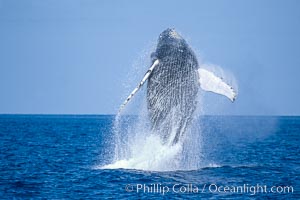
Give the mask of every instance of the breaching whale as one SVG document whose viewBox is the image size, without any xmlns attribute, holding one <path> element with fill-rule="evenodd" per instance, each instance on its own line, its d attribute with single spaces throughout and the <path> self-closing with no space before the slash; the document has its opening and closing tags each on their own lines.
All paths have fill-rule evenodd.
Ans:
<svg viewBox="0 0 300 200">
<path fill-rule="evenodd" d="M 192 120 L 197 104 L 197 98 L 200 87 L 202 90 L 212 92 L 226 96 L 233 102 L 237 95 L 233 88 L 211 72 L 205 69 L 200 68 L 195 54 L 184 39 L 173 29 L 168 28 L 159 35 L 156 51 L 151 54 L 152 65 L 145 74 L 142 80 L 136 88 L 132 92 L 121 106 L 119 113 L 148 79 L 147 88 L 147 106 L 152 127 L 152 131 L 160 135 L 164 142 L 171 144 L 176 144 L 185 133 Z"/>
</svg>

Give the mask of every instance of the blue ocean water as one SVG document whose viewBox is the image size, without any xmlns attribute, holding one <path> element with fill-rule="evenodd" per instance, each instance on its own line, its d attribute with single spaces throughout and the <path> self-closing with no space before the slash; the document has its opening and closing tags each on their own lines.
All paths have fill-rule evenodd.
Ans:
<svg viewBox="0 0 300 200">
<path fill-rule="evenodd" d="M 114 154 L 111 147 L 114 116 L 108 115 L 0 115 L 0 199 L 103 199 L 107 198 L 120 199 L 161 198 L 172 199 L 205 198 L 211 199 L 226 198 L 253 199 L 251 198 L 284 199 L 300 199 L 300 139 L 300 117 L 208 116 L 202 117 L 198 125 L 202 127 L 202 139 L 201 156 L 207 165 L 195 170 L 165 171 L 147 171 L 131 169 L 105 169 L 101 168 L 112 161 Z"/>
</svg>

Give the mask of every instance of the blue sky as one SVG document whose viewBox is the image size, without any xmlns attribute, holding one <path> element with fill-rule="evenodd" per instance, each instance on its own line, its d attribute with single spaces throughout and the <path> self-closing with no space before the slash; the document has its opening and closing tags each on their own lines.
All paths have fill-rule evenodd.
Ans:
<svg viewBox="0 0 300 200">
<path fill-rule="evenodd" d="M 0 113 L 85 114 L 112 114 L 117 112 L 119 106 L 127 95 L 124 88 L 124 83 L 132 71 L 134 63 L 145 49 L 156 40 L 160 32 L 169 27 L 174 27 L 184 35 L 203 60 L 220 66 L 236 76 L 239 89 L 239 97 L 234 104 L 209 94 L 205 97 L 211 102 L 206 114 L 269 115 L 300 115 L 300 87 L 300 1 L 295 0 L 269 1 L 252 0 L 244 1 L 227 0 L 197 1 L 161 1 L 157 0 L 147 1 L 105 1 L 89 0 L 85 1 L 69 0 L 29 0 L 25 1 L 7 0 L 0 0 Z M 140 66 L 143 70 L 148 66 Z"/>
</svg>

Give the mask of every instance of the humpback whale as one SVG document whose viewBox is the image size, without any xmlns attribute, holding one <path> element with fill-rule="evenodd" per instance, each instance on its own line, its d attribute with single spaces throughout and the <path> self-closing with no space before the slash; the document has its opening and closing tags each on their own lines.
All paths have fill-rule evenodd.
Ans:
<svg viewBox="0 0 300 200">
<path fill-rule="evenodd" d="M 151 54 L 151 60 L 152 64 L 137 87 L 132 92 L 121 106 L 119 112 L 120 112 L 147 80 L 147 108 L 153 132 L 160 135 L 164 142 L 172 145 L 177 143 L 185 133 L 191 122 L 198 103 L 197 98 L 200 88 L 205 91 L 209 91 L 226 96 L 233 102 L 237 95 L 233 88 L 224 82 L 222 78 L 218 77 L 211 72 L 205 69 L 199 67 L 196 55 L 187 43 L 184 38 L 173 29 L 168 28 L 159 35 L 156 51 Z"/>
</svg>

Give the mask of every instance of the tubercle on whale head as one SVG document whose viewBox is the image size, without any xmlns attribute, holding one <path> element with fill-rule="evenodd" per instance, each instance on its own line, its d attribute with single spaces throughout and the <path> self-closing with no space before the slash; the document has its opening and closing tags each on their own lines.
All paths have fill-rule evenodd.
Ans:
<svg viewBox="0 0 300 200">
<path fill-rule="evenodd" d="M 181 35 L 177 33 L 174 28 L 168 28 L 162 32 L 159 36 L 158 42 L 158 46 L 167 45 L 175 45 L 182 42 L 183 41 L 185 40 L 180 36 Z"/>
<path fill-rule="evenodd" d="M 178 34 L 175 30 L 174 28 L 168 28 L 162 32 L 159 36 L 157 45 L 156 50 L 155 52 L 151 54 L 151 59 L 153 63 L 156 59 L 161 59 L 165 57 L 166 56 L 171 55 L 169 54 L 175 51 L 173 50 L 180 50 L 182 53 L 187 46 L 187 44 L 183 37 Z"/>
<path fill-rule="evenodd" d="M 162 32 L 159 37 L 161 38 L 166 37 L 176 39 L 182 39 L 182 37 L 178 34 L 174 28 L 168 28 Z"/>
</svg>

